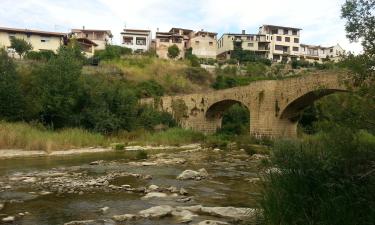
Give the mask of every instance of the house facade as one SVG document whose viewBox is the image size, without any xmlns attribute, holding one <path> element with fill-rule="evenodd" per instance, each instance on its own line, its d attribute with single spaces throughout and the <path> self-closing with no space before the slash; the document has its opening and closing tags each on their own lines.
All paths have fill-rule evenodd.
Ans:
<svg viewBox="0 0 375 225">
<path fill-rule="evenodd" d="M 82 28 L 84 29 L 72 29 L 70 35 L 70 36 L 78 39 L 81 38 L 85 38 L 95 43 L 98 46 L 94 46 L 96 50 L 103 50 L 107 44 L 111 44 L 111 41 L 113 36 L 110 30 L 98 30 L 88 29 Z"/>
<path fill-rule="evenodd" d="M 122 40 L 122 46 L 132 49 L 133 52 L 145 52 L 149 50 L 150 50 L 152 39 L 151 32 L 150 30 L 130 29 L 124 29 L 122 33 L 121 32 Z"/>
<path fill-rule="evenodd" d="M 157 55 L 162 58 L 168 58 L 168 48 L 174 44 L 176 44 L 180 50 L 180 54 L 178 58 L 183 58 L 186 51 L 190 48 L 192 48 L 192 53 L 200 58 L 216 58 L 217 53 L 216 50 L 217 50 L 216 45 L 217 33 L 205 31 L 203 30 L 195 32 L 193 30 L 181 28 L 173 28 L 168 32 L 156 32 L 155 46 Z"/>
<path fill-rule="evenodd" d="M 63 43 L 63 39 L 67 34 L 63 33 L 43 31 L 24 29 L 10 28 L 0 27 L 0 48 L 5 48 L 6 50 L 10 50 L 11 43 L 11 39 L 14 38 L 22 39 L 26 41 L 32 45 L 33 51 L 37 51 L 50 50 L 56 52 Z"/>
<path fill-rule="evenodd" d="M 242 33 L 227 33 L 223 34 L 221 38 L 217 42 L 217 57 L 223 59 L 230 59 L 235 48 L 235 47 L 239 47 L 243 50 L 248 50 L 261 57 L 267 58 L 269 56 L 270 48 L 270 40 L 268 40 L 266 35 L 258 34 L 247 34 L 243 29 Z"/>
<path fill-rule="evenodd" d="M 334 46 L 329 47 L 325 47 L 318 45 L 311 45 L 301 44 L 300 58 L 301 60 L 305 60 L 311 62 L 318 62 L 320 63 L 325 61 L 326 60 L 331 60 L 336 62 L 340 60 L 341 56 L 345 55 L 345 50 L 338 44 Z"/>
<path fill-rule="evenodd" d="M 198 57 L 199 58 L 211 58 L 215 59 L 217 54 L 217 33 L 200 30 L 202 31 L 195 32 L 191 32 L 190 34 L 190 38 L 188 41 L 187 47 L 192 49 L 192 53 Z"/>
<path fill-rule="evenodd" d="M 259 28 L 259 34 L 266 36 L 266 40 L 270 42 L 270 50 L 268 54 L 268 58 L 275 62 L 283 62 L 281 61 L 287 62 L 293 60 L 298 59 L 300 55 L 300 33 L 302 29 L 298 28 L 280 26 L 270 25 L 264 25 Z"/>
</svg>

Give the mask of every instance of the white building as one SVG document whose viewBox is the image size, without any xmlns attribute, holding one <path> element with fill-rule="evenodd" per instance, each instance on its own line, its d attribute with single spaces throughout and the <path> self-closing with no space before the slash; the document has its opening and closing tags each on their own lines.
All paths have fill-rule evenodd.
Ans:
<svg viewBox="0 0 375 225">
<path fill-rule="evenodd" d="M 145 52 L 149 50 L 151 45 L 152 39 L 151 32 L 150 30 L 130 29 L 123 29 L 125 30 L 121 33 L 122 37 L 122 46 L 129 48 L 133 50 L 133 52 Z"/>
<path fill-rule="evenodd" d="M 331 60 L 336 62 L 340 60 L 341 56 L 345 55 L 345 50 L 338 44 L 334 46 L 329 47 L 325 47 L 318 45 L 311 45 L 301 44 L 300 59 L 302 60 L 306 60 L 310 62 L 317 62 L 321 63 L 325 60 Z"/>
</svg>

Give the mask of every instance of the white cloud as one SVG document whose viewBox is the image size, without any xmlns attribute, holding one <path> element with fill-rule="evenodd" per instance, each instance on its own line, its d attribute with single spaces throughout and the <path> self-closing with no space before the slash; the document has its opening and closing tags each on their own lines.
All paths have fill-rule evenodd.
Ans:
<svg viewBox="0 0 375 225">
<path fill-rule="evenodd" d="M 181 27 L 195 29 L 204 29 L 220 33 L 227 32 L 239 32 L 243 29 L 250 33 L 256 33 L 261 24 L 272 24 L 299 27 L 303 29 L 301 39 L 303 43 L 313 44 L 332 45 L 338 43 L 348 50 L 358 52 L 362 49 L 359 44 L 350 44 L 345 36 L 344 21 L 340 19 L 340 9 L 345 0 L 268 0 L 264 1 L 254 0 L 191 0 L 187 1 L 165 0 L 78 0 L 55 1 L 51 0 L 17 0 L 17 4 L 12 0 L 1 0 L 0 17 L 0 26 L 22 27 L 51 30 L 68 31 L 72 28 L 86 26 L 87 28 L 110 29 L 115 36 L 115 42 L 119 42 L 119 34 L 125 25 L 129 28 L 146 28 L 154 31 L 158 28 L 162 31 L 168 30 L 172 27 Z"/>
</svg>

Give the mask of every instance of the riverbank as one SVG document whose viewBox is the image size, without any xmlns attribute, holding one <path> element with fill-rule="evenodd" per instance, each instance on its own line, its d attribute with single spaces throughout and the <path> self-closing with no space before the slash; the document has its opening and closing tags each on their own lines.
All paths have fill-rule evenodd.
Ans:
<svg viewBox="0 0 375 225">
<path fill-rule="evenodd" d="M 39 150 L 33 150 L 11 149 L 6 149 L 0 150 L 0 159 L 18 158 L 27 157 L 32 157 L 67 156 L 85 154 L 102 153 L 120 151 L 154 151 L 159 150 L 157 151 L 164 150 L 190 150 L 202 148 L 200 144 L 188 144 L 190 145 L 174 146 L 141 146 L 137 145 L 135 146 L 128 146 L 124 147 L 124 150 L 115 150 L 112 148 L 94 148 L 96 147 L 64 150 L 50 152 Z"/>
</svg>

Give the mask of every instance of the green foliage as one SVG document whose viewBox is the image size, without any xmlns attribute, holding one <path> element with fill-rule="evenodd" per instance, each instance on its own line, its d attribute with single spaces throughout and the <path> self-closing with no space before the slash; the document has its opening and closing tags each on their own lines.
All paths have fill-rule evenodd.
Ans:
<svg viewBox="0 0 375 225">
<path fill-rule="evenodd" d="M 78 62 L 74 56 L 74 52 L 70 49 L 60 49 L 59 54 L 34 71 L 33 88 L 32 93 L 35 98 L 35 102 L 39 109 L 39 120 L 45 124 L 56 128 L 60 128 L 72 124 L 74 111 L 77 106 L 77 90 L 79 90 L 79 79 L 82 66 L 79 61 Z"/>
<path fill-rule="evenodd" d="M 172 115 L 166 112 L 161 112 L 157 111 L 151 107 L 149 106 L 143 106 L 139 108 L 137 115 L 138 126 L 145 129 L 150 130 L 155 130 L 159 127 L 164 128 L 168 128 L 173 127 L 177 125 L 176 121 L 173 119 Z"/>
<path fill-rule="evenodd" d="M 232 106 L 223 113 L 222 122 L 222 126 L 218 133 L 220 133 L 228 135 L 234 135 L 249 134 L 250 118 L 250 113 L 248 109 L 240 104 L 235 104 Z"/>
<path fill-rule="evenodd" d="M 216 59 L 208 58 L 201 58 L 199 59 L 200 63 L 200 64 L 211 65 L 216 65 L 214 64 L 218 61 Z"/>
<path fill-rule="evenodd" d="M 267 72 L 267 66 L 262 63 L 255 62 L 251 62 L 246 65 L 246 74 L 249 76 L 266 76 Z"/>
<path fill-rule="evenodd" d="M 173 111 L 173 115 L 174 117 L 177 121 L 181 121 L 181 119 L 188 116 L 188 108 L 184 100 L 182 99 L 178 99 L 176 100 L 172 100 L 172 104 L 171 107 Z"/>
<path fill-rule="evenodd" d="M 268 66 L 269 66 L 273 63 L 270 60 L 258 55 L 256 55 L 254 51 L 247 50 L 243 50 L 242 47 L 242 42 L 234 41 L 234 47 L 233 51 L 231 55 L 231 59 L 235 59 L 236 60 L 240 63 L 252 62 L 256 62 L 264 64 Z"/>
<path fill-rule="evenodd" d="M 218 75 L 216 79 L 212 86 L 215 89 L 224 89 L 239 86 L 244 86 L 249 84 L 254 81 L 261 80 L 269 80 L 273 78 L 263 77 L 259 77 L 239 76 L 228 76 Z"/>
<path fill-rule="evenodd" d="M 375 137 L 367 133 L 361 132 L 353 132 L 337 125 L 335 131 L 323 134 L 310 141 L 282 141 L 275 144 L 271 159 L 271 166 L 279 169 L 272 169 L 266 178 L 262 203 L 266 224 L 328 224 L 332 225 L 351 224 L 372 224 L 375 214 L 375 197 L 374 192 L 375 184 L 373 163 L 375 159 Z"/>
<path fill-rule="evenodd" d="M 115 45 L 106 45 L 105 49 L 103 50 L 97 50 L 95 53 L 95 57 L 96 57 L 101 60 L 109 60 L 118 59 L 122 56 L 124 55 L 128 55 L 132 53 L 132 50 L 129 48 L 124 47 Z"/>
<path fill-rule="evenodd" d="M 291 63 L 291 65 L 293 69 L 306 68 L 312 67 L 312 64 L 306 60 L 302 59 L 300 60 L 293 60 Z"/>
<path fill-rule="evenodd" d="M 228 146 L 230 142 L 231 136 L 226 134 L 220 133 L 216 133 L 218 134 L 210 135 L 205 139 L 204 146 L 210 148 L 215 148 L 226 149 Z"/>
<path fill-rule="evenodd" d="M 111 144 L 113 150 L 120 151 L 124 150 L 125 148 L 125 144 L 123 143 L 115 143 Z"/>
<path fill-rule="evenodd" d="M 9 58 L 6 52 L 2 49 L 0 49 L 0 119 L 11 120 L 23 119 L 23 114 L 24 96 L 22 95 L 21 86 L 20 88 L 21 82 L 20 77 L 17 71 L 13 60 Z"/>
<path fill-rule="evenodd" d="M 38 60 L 38 61 L 42 60 L 47 61 L 56 56 L 56 55 L 53 51 L 49 50 L 45 50 L 37 52 L 35 51 L 30 51 L 26 53 L 25 58 L 27 59 L 34 60 Z"/>
<path fill-rule="evenodd" d="M 138 150 L 140 151 L 137 151 L 136 155 L 136 159 L 139 160 L 147 159 L 148 158 L 148 154 L 147 152 L 143 150 Z"/>
<path fill-rule="evenodd" d="M 177 45 L 174 44 L 168 48 L 168 57 L 172 59 L 174 59 L 178 57 L 180 53 L 180 50 Z"/>
<path fill-rule="evenodd" d="M 149 81 L 144 81 L 137 84 L 136 88 L 137 92 L 137 96 L 141 98 L 152 97 L 163 96 L 165 91 L 163 86 L 162 86 L 154 80 L 147 80 Z"/>
<path fill-rule="evenodd" d="M 212 78 L 211 74 L 206 70 L 202 68 L 192 67 L 188 67 L 187 69 L 186 67 L 185 74 L 186 78 L 193 82 L 193 83 L 200 84 L 207 84 L 211 82 Z"/>
<path fill-rule="evenodd" d="M 10 47 L 14 49 L 18 54 L 21 58 L 22 58 L 25 53 L 33 49 L 33 46 L 28 42 L 23 39 L 15 38 L 11 38 L 11 45 Z"/>
</svg>

